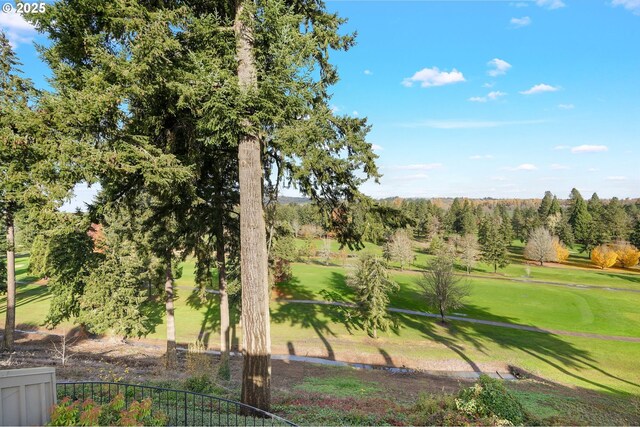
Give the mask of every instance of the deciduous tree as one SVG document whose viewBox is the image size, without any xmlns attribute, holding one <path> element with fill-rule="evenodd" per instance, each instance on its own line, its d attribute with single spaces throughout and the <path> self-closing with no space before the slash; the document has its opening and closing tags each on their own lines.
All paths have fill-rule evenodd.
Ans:
<svg viewBox="0 0 640 427">
<path fill-rule="evenodd" d="M 458 249 L 460 258 L 467 271 L 467 274 L 470 274 L 472 268 L 476 265 L 477 259 L 480 253 L 477 237 L 473 234 L 469 234 L 464 236 L 459 240 L 459 244 Z"/>
<path fill-rule="evenodd" d="M 553 237 L 546 227 L 539 227 L 532 231 L 527 241 L 524 251 L 524 257 L 527 259 L 537 261 L 542 266 L 544 262 L 555 261 L 557 260 L 557 253 Z"/>
<path fill-rule="evenodd" d="M 620 241 L 613 244 L 613 249 L 617 255 L 617 264 L 621 267 L 625 268 L 629 268 L 633 267 L 638 264 L 640 257 L 640 251 L 634 246 L 627 242 Z"/>
<path fill-rule="evenodd" d="M 566 262 L 569 257 L 569 251 L 565 246 L 560 240 L 558 237 L 554 236 L 553 239 L 553 246 L 555 250 L 556 257 L 556 261 L 560 263 L 562 263 Z"/>
<path fill-rule="evenodd" d="M 603 269 L 608 268 L 615 265 L 618 256 L 615 250 L 606 245 L 600 245 L 592 249 L 590 257 L 593 264 Z"/>
<path fill-rule="evenodd" d="M 446 322 L 445 315 L 451 310 L 462 307 L 464 298 L 469 295 L 469 289 L 468 285 L 461 283 L 461 279 L 455 275 L 452 255 L 446 251 L 442 251 L 436 255 L 436 257 L 431 259 L 428 264 L 427 269 L 423 274 L 423 278 L 418 283 L 422 287 L 424 296 L 428 305 L 437 309 L 440 314 L 442 323 Z"/>
<path fill-rule="evenodd" d="M 410 264 L 415 258 L 412 247 L 412 243 L 406 230 L 398 230 L 388 239 L 383 248 L 384 258 L 388 261 L 398 262 L 400 265 L 400 269 L 403 270 L 405 264 Z"/>
</svg>

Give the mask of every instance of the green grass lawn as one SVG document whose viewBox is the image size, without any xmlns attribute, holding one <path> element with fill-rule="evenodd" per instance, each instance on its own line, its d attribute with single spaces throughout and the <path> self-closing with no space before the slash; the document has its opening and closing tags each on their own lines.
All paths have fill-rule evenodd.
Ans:
<svg viewBox="0 0 640 427">
<path fill-rule="evenodd" d="M 348 360 L 364 359 L 373 363 L 402 365 L 430 361 L 472 370 L 477 364 L 508 363 L 549 379 L 572 385 L 614 393 L 640 394 L 640 374 L 637 368 L 640 352 L 638 343 L 617 342 L 513 330 L 461 322 L 451 322 L 449 326 L 443 326 L 431 319 L 407 315 L 393 315 L 400 328 L 382 333 L 378 340 L 371 339 L 361 330 L 345 321 L 344 313 L 336 307 L 277 303 L 272 302 L 272 337 L 274 353 L 292 352 Z M 640 294 L 590 289 L 584 290 L 545 285 L 476 278 L 469 280 L 472 291 L 466 308 L 458 311 L 471 317 L 581 332 L 615 335 L 640 336 Z M 219 319 L 216 296 L 201 303 L 190 290 L 178 289 L 176 304 L 176 319 L 179 342 L 194 342 L 200 335 L 213 347 L 217 347 Z M 324 266 L 317 263 L 293 264 L 294 279 L 284 288 L 291 298 L 322 299 L 319 292 L 324 289 L 334 291 L 348 299 L 352 294 L 345 281 L 345 269 L 340 266 Z M 49 295 L 45 286 L 30 284 L 18 286 L 17 324 L 40 325 L 48 309 Z M 413 272 L 397 272 L 392 275 L 401 285 L 401 290 L 390 297 L 393 306 L 425 311 L 416 281 L 421 276 Z M 193 286 L 193 261 L 184 263 L 181 277 L 176 283 L 182 286 Z M 27 271 L 28 258 L 18 258 L 18 280 L 30 281 Z M 150 338 L 165 339 L 164 325 L 161 318 Z M 237 343 L 241 332 L 239 326 L 231 333 Z M 5 296 L 0 296 L 0 314 L 4 313 Z"/>
<path fill-rule="evenodd" d="M 549 285 L 512 282 L 480 278 L 465 278 L 471 289 L 466 307 L 457 311 L 471 318 L 491 320 L 546 328 L 611 335 L 640 336 L 640 293 L 632 293 L 590 289 L 565 288 Z M 345 282 L 345 269 L 338 267 L 327 267 L 314 264 L 293 264 L 294 279 L 280 286 L 287 296 L 294 299 L 325 299 L 320 293 L 323 290 L 335 291 L 348 301 L 352 301 L 352 292 Z M 421 311 L 430 311 L 421 298 L 421 290 L 417 282 L 422 277 L 418 274 L 406 272 L 392 274 L 393 279 L 400 284 L 400 290 L 392 295 L 390 299 L 391 306 Z"/>
<path fill-rule="evenodd" d="M 569 262 L 561 267 L 554 265 L 543 266 L 523 264 L 523 255 L 524 245 L 516 239 L 509 248 L 510 264 L 506 267 L 498 270 L 498 275 L 503 278 L 524 279 L 572 284 L 582 284 L 586 285 L 640 290 L 640 267 L 625 270 L 616 268 L 603 270 L 594 267 L 586 254 L 571 250 Z M 414 242 L 415 261 L 409 266 L 405 266 L 406 270 L 420 271 L 426 268 L 427 262 L 431 257 L 418 244 Z M 479 262 L 472 270 L 472 275 L 481 275 L 489 277 L 495 277 L 492 266 Z M 363 251 L 382 254 L 382 247 L 367 242 Z M 347 264 L 353 264 L 359 252 L 347 250 L 348 256 Z M 339 249 L 339 244 L 335 241 L 331 241 L 331 251 L 335 254 Z M 317 249 L 323 248 L 323 239 L 315 239 L 314 244 Z M 342 266 L 342 262 L 335 257 L 330 260 L 330 265 Z M 303 248 L 306 242 L 298 238 L 297 242 L 298 248 Z M 391 261 L 390 266 L 399 270 L 400 264 Z M 462 273 L 466 273 L 466 269 L 458 264 L 457 269 Z M 320 263 L 317 259 L 313 261 Z"/>
</svg>

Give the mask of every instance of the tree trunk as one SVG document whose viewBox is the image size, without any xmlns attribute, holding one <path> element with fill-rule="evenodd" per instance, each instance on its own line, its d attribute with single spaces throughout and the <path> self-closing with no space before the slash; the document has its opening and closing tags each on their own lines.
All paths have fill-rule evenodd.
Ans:
<svg viewBox="0 0 640 427">
<path fill-rule="evenodd" d="M 241 402 L 268 411 L 270 407 L 271 348 L 266 235 L 263 201 L 263 170 L 261 158 L 261 144 L 253 125 L 249 119 L 245 119 L 242 124 L 244 129 L 239 141 L 238 156 L 239 164 L 240 218 L 243 348 L 243 374 Z M 252 12 L 244 7 L 252 3 L 248 0 L 237 0 L 234 28 L 236 37 L 236 54 L 238 62 L 237 72 L 240 89 L 245 95 L 257 88 L 257 73 L 252 50 L 254 41 Z"/>
<path fill-rule="evenodd" d="M 221 356 L 219 372 L 224 379 L 228 379 L 229 367 L 229 352 L 230 324 L 229 303 L 227 285 L 225 252 L 224 229 L 222 216 L 219 216 L 216 231 L 216 253 L 220 299 L 220 348 Z"/>
<path fill-rule="evenodd" d="M 166 343 L 167 347 L 166 352 L 166 365 L 167 369 L 174 369 L 177 365 L 176 332 L 175 326 L 174 303 L 174 294 L 173 279 L 171 261 L 171 255 L 168 255 L 165 277 L 165 300 L 166 322 Z"/>
<path fill-rule="evenodd" d="M 439 309 L 441 317 L 441 320 L 444 325 L 446 323 L 444 310 L 442 306 L 440 306 Z"/>
<path fill-rule="evenodd" d="M 374 324 L 373 329 L 373 338 L 376 339 L 377 339 L 377 328 Z"/>
<path fill-rule="evenodd" d="M 13 351 L 14 347 L 15 315 L 16 284 L 15 267 L 15 230 L 13 216 L 12 212 L 8 211 L 6 217 L 7 232 L 6 236 L 7 244 L 7 297 L 6 318 L 4 332 L 4 349 L 7 351 Z"/>
</svg>

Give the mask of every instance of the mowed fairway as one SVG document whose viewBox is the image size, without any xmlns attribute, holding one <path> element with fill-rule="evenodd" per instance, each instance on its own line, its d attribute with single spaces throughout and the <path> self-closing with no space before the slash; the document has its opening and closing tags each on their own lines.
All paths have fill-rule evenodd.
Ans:
<svg viewBox="0 0 640 427">
<path fill-rule="evenodd" d="M 330 291 L 337 298 L 352 302 L 353 293 L 346 283 L 349 266 L 334 265 L 326 266 L 314 260 L 308 263 L 293 264 L 293 280 L 279 286 L 279 301 L 272 301 L 272 336 L 274 353 L 315 356 L 347 361 L 412 367 L 434 370 L 485 370 L 513 365 L 539 376 L 566 384 L 609 392 L 640 394 L 639 343 L 597 339 L 518 330 L 453 320 L 446 326 L 440 325 L 434 318 L 394 313 L 398 328 L 380 334 L 380 339 L 373 340 L 357 327 L 357 320 L 348 322 L 344 308 L 307 304 L 287 303 L 285 299 L 324 300 L 323 291 Z M 466 307 L 455 312 L 469 318 L 574 332 L 631 337 L 640 337 L 640 293 L 594 289 L 585 289 L 493 279 L 489 277 L 467 277 L 471 291 Z M 193 342 L 201 335 L 213 349 L 217 347 L 219 318 L 216 296 L 201 303 L 189 289 L 193 284 L 193 261 L 186 261 L 181 277 L 177 282 L 176 318 L 179 341 L 184 343 Z M 48 308 L 49 296 L 45 286 L 31 285 L 19 286 L 17 315 L 18 323 L 41 324 Z M 419 311 L 431 311 L 423 304 L 417 280 L 422 276 L 416 271 L 393 271 L 392 276 L 401 286 L 400 291 L 391 295 L 391 306 Z M 570 282 L 572 269 L 544 267 L 540 270 L 554 271 Z M 149 338 L 164 339 L 164 319 L 158 318 L 158 325 Z M 238 326 L 233 333 L 235 343 L 241 341 L 241 332 Z M 0 312 L 4 314 L 4 297 L 0 297 Z M 20 278 L 26 281 L 26 268 L 22 267 Z M 579 270 L 585 275 L 600 273 L 595 271 Z M 512 265 L 513 269 L 524 269 L 524 265 Z M 640 278 L 639 274 L 625 273 L 634 278 Z"/>
</svg>

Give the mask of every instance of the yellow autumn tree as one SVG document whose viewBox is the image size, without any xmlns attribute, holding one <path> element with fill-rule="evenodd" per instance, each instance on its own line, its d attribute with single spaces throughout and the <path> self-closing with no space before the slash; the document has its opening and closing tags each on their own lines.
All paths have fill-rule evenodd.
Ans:
<svg viewBox="0 0 640 427">
<path fill-rule="evenodd" d="M 624 268 L 630 268 L 638 264 L 640 257 L 640 251 L 634 246 L 629 243 L 625 242 L 619 242 L 614 245 L 613 249 L 617 255 L 617 265 Z"/>
<path fill-rule="evenodd" d="M 565 246 L 558 238 L 554 236 L 553 241 L 553 245 L 556 255 L 556 260 L 558 263 L 562 263 L 566 262 L 569 256 L 569 251 Z"/>
<path fill-rule="evenodd" d="M 618 255 L 615 250 L 606 245 L 601 245 L 594 248 L 591 252 L 591 260 L 593 264 L 603 269 L 613 266 L 616 263 Z"/>
</svg>

